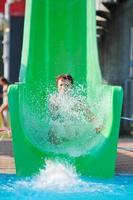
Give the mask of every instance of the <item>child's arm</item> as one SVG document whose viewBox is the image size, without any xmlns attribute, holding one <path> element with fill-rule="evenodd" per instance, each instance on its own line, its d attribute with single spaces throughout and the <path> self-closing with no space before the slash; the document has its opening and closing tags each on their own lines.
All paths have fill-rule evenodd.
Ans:
<svg viewBox="0 0 133 200">
<path fill-rule="evenodd" d="M 57 120 L 59 116 L 59 111 L 58 113 L 59 107 L 57 99 L 57 96 L 56 95 L 52 95 L 49 99 L 48 106 L 49 112 L 51 116 L 51 117 L 53 120 Z"/>
<path fill-rule="evenodd" d="M 87 120 L 88 121 L 94 124 L 95 128 L 97 134 L 98 133 L 103 129 L 103 125 L 98 126 L 97 123 L 98 125 L 98 120 L 96 116 L 91 110 L 88 105 L 84 105 L 84 104 L 80 102 L 79 106 L 80 108 L 81 111 L 82 109 L 83 114 Z"/>
<path fill-rule="evenodd" d="M 58 106 L 57 99 L 56 95 L 52 95 L 49 99 L 49 108 L 50 112 L 54 112 L 58 110 Z"/>
</svg>

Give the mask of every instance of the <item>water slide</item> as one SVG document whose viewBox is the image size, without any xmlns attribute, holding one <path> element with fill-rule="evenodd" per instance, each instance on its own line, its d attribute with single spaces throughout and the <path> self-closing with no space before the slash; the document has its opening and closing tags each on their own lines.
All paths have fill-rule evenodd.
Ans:
<svg viewBox="0 0 133 200">
<path fill-rule="evenodd" d="M 121 112 L 123 92 L 121 87 L 103 84 L 99 63 L 97 48 L 96 33 L 95 0 L 28 0 L 26 3 L 26 10 L 23 45 L 19 83 L 10 86 L 9 91 L 9 106 L 11 118 L 11 122 L 13 142 L 13 146 L 17 175 L 24 176 L 30 176 L 39 172 L 39 170 L 45 167 L 45 163 L 47 159 L 63 162 L 74 166 L 77 172 L 83 176 L 89 176 L 103 178 L 109 178 L 113 176 L 115 172 L 115 165 L 117 145 Z M 49 123 L 47 106 L 47 90 L 53 85 L 55 85 L 55 76 L 64 73 L 68 73 L 73 76 L 75 83 L 82 85 L 86 88 L 86 95 L 94 113 L 101 111 L 100 120 L 103 120 L 103 129 L 100 133 L 96 134 L 89 139 L 84 139 L 84 133 L 87 137 L 90 132 L 89 128 L 83 131 L 83 124 L 79 122 L 78 129 L 79 138 L 77 136 L 70 141 L 59 144 L 52 144 L 48 141 Z M 66 121 L 69 135 L 73 132 L 73 124 L 70 128 Z"/>
</svg>

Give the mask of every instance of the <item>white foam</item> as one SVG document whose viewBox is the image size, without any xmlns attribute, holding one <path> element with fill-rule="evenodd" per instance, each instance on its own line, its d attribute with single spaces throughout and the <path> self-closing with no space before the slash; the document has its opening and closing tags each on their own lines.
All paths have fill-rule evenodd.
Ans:
<svg viewBox="0 0 133 200">
<path fill-rule="evenodd" d="M 55 161 L 47 160 L 46 163 L 46 168 L 42 170 L 41 170 L 39 174 L 33 177 L 25 179 L 19 180 L 21 181 L 16 181 L 16 183 L 12 185 L 8 184 L 8 190 L 11 191 L 23 191 L 34 192 L 32 191 L 39 192 L 48 192 L 65 193 L 110 193 L 114 194 L 114 192 L 120 195 L 124 190 L 125 192 L 126 185 L 124 182 L 120 183 L 109 181 L 96 181 L 89 178 L 87 180 L 81 179 L 81 178 L 76 172 L 74 167 L 65 163 L 60 163 L 59 161 Z"/>
<path fill-rule="evenodd" d="M 75 186 L 80 183 L 81 183 L 81 181 L 78 177 L 77 173 L 76 173 L 74 168 L 71 166 L 66 165 L 55 161 L 56 162 L 50 161 L 52 160 L 47 160 L 46 163 L 46 169 L 40 171 L 40 174 L 33 178 L 32 183 L 33 188 L 46 189 L 52 189 L 65 190 L 68 188 L 74 187 Z"/>
</svg>

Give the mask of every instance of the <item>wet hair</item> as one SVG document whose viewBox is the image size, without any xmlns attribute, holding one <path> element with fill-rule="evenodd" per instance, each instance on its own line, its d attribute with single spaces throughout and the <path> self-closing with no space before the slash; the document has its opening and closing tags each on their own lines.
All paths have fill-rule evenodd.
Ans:
<svg viewBox="0 0 133 200">
<path fill-rule="evenodd" d="M 71 82 L 72 85 L 74 82 L 74 81 L 71 75 L 69 74 L 62 74 L 56 77 L 56 84 L 58 84 L 58 81 L 61 80 L 67 80 Z"/>
<path fill-rule="evenodd" d="M 0 77 L 0 81 L 4 83 L 5 84 L 9 85 L 9 83 L 7 79 L 3 77 Z"/>
</svg>

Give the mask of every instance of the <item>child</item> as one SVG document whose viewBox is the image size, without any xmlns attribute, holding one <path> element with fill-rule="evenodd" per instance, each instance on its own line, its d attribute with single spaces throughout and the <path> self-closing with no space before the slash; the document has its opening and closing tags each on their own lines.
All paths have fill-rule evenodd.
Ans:
<svg viewBox="0 0 133 200">
<path fill-rule="evenodd" d="M 60 106 L 61 108 L 61 99 L 62 101 L 65 97 L 67 98 L 68 96 L 69 98 L 72 90 L 73 80 L 74 79 L 70 76 L 72 75 L 65 74 L 63 75 L 59 75 L 56 79 L 56 83 L 58 91 L 58 93 L 51 96 L 49 100 L 50 108 L 52 112 L 54 112 L 58 110 L 59 108 Z"/>
<path fill-rule="evenodd" d="M 8 101 L 7 92 L 9 84 L 6 78 L 2 77 L 0 79 L 0 86 L 4 87 L 3 88 L 3 92 L 0 96 L 1 97 L 3 98 L 3 102 L 1 106 L 0 107 L 0 113 L 2 121 L 2 129 L 1 127 L 0 131 L 9 131 L 7 120 L 5 114 L 4 116 L 5 112 L 4 114 L 5 111 L 7 114 L 8 108 Z"/>
<path fill-rule="evenodd" d="M 65 122 L 67 123 L 67 113 L 69 118 L 68 120 L 72 121 L 75 116 L 75 120 L 76 118 L 76 112 L 78 117 L 81 113 L 82 113 L 87 122 L 91 122 L 93 123 L 95 127 L 96 133 L 98 133 L 101 131 L 102 127 L 103 126 L 96 127 L 97 121 L 96 116 L 90 111 L 89 106 L 85 105 L 84 102 L 80 102 L 82 101 L 82 99 L 78 99 L 72 95 L 72 87 L 74 82 L 72 76 L 68 74 L 62 74 L 64 75 L 59 75 L 56 79 L 56 84 L 58 89 L 58 93 L 51 96 L 49 100 L 49 108 L 54 122 L 55 119 L 55 121 L 59 119 L 61 123 L 65 124 L 62 126 L 66 127 Z M 55 144 L 59 144 L 59 140 L 58 139 L 55 135 L 55 128 L 52 128 L 51 127 L 49 137 L 50 135 L 50 141 L 51 141 Z M 61 117 L 64 116 L 66 117 Z"/>
</svg>

